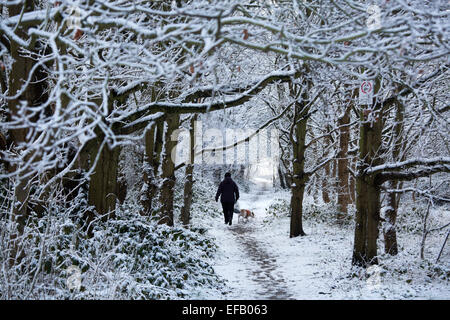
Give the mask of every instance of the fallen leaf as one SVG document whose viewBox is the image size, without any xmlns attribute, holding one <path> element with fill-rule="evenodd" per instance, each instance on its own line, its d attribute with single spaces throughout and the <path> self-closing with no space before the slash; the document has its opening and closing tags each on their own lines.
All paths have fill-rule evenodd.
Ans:
<svg viewBox="0 0 450 320">
<path fill-rule="evenodd" d="M 83 34 L 83 31 L 81 29 L 77 29 L 74 35 L 74 39 L 75 41 L 80 39 Z"/>
<path fill-rule="evenodd" d="M 246 40 L 249 38 L 249 34 L 247 29 L 244 29 L 243 32 L 244 36 L 243 39 Z"/>
</svg>

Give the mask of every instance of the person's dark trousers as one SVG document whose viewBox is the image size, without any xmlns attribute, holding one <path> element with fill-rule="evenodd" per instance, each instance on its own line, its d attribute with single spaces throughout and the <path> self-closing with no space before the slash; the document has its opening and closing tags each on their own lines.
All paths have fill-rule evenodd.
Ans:
<svg viewBox="0 0 450 320">
<path fill-rule="evenodd" d="M 232 221 L 234 209 L 234 203 L 232 202 L 222 202 L 223 211 L 225 220 L 225 223 L 231 223 Z"/>
</svg>

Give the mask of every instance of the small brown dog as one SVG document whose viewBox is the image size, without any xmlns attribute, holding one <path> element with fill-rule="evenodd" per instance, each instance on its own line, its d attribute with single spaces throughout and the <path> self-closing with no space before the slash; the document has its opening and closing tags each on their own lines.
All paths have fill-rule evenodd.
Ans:
<svg viewBox="0 0 450 320">
<path fill-rule="evenodd" d="M 245 219 L 247 222 L 250 217 L 254 218 L 255 217 L 254 212 L 251 211 L 246 209 L 241 209 L 239 213 L 238 219 L 238 223 L 241 219 Z"/>
</svg>

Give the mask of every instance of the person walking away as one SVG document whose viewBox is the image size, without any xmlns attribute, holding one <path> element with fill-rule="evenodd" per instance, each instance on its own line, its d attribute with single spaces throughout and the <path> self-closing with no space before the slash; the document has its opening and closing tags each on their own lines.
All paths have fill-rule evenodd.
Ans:
<svg viewBox="0 0 450 320">
<path fill-rule="evenodd" d="M 217 203 L 220 196 L 222 206 L 225 220 L 225 224 L 233 225 L 232 224 L 234 209 L 234 205 L 239 198 L 239 190 L 237 184 L 233 181 L 231 177 L 231 173 L 227 172 L 223 181 L 219 185 L 216 195 L 215 199 Z"/>
</svg>

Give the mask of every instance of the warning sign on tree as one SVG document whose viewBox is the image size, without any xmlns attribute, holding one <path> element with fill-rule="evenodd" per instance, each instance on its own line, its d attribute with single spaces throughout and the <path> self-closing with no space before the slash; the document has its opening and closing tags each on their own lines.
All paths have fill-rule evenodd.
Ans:
<svg viewBox="0 0 450 320">
<path fill-rule="evenodd" d="M 371 105 L 373 100 L 373 94 L 374 88 L 373 81 L 369 80 L 367 81 L 363 81 L 360 86 L 359 95 L 359 104 L 362 105 Z"/>
</svg>

